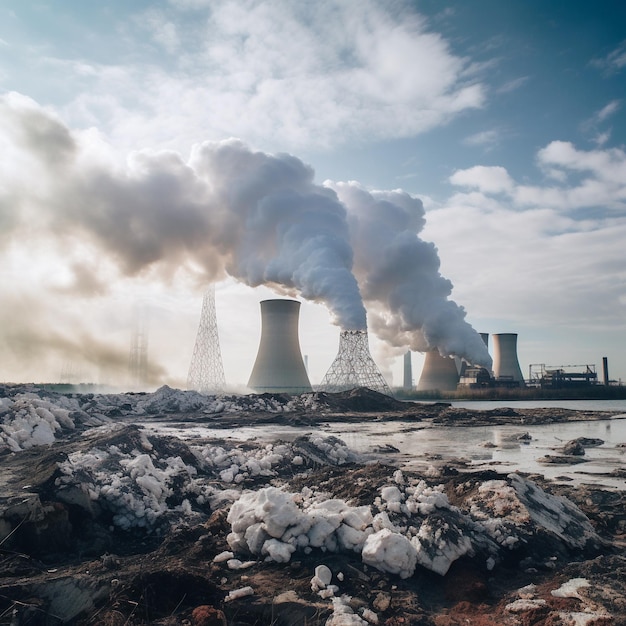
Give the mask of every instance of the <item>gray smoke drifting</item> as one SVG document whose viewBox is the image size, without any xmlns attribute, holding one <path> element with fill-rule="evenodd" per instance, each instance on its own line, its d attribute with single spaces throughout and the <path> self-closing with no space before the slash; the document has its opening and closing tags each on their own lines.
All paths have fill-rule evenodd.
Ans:
<svg viewBox="0 0 626 626">
<path fill-rule="evenodd" d="M 63 363 L 70 364 L 91 376 L 89 382 L 107 381 L 113 383 L 125 383 L 125 375 L 128 365 L 128 350 L 104 341 L 78 325 L 76 319 L 71 333 L 61 329 L 63 325 L 43 307 L 36 294 L 16 296 L 5 294 L 0 309 L 0 348 L 5 359 L 19 354 L 21 363 L 16 362 L 11 369 L 14 376 L 20 377 L 19 365 L 32 363 L 47 364 L 54 368 Z M 156 362 L 148 362 L 145 383 L 153 386 L 162 384 L 166 373 L 165 369 Z"/>
<path fill-rule="evenodd" d="M 30 100 L 11 94 L 0 99 L 0 138 L 10 167 L 0 172 L 0 222 L 6 230 L 0 246 L 36 225 L 38 229 L 53 235 L 59 246 L 90 245 L 128 277 L 151 272 L 170 278 L 183 269 L 212 281 L 229 275 L 250 286 L 267 285 L 278 291 L 325 304 L 342 330 L 363 330 L 367 327 L 364 300 L 369 305 L 373 331 L 392 345 L 408 345 L 419 351 L 437 346 L 442 353 L 462 356 L 477 363 L 487 363 L 488 357 L 482 340 L 464 320 L 464 310 L 448 299 L 453 285 L 440 276 L 436 248 L 417 237 L 425 221 L 420 201 L 400 192 L 369 193 L 353 184 L 314 184 L 314 171 L 292 155 L 271 155 L 252 150 L 237 139 L 196 145 L 187 163 L 174 152 L 136 152 L 122 166 L 109 156 L 103 142 L 92 132 L 75 133 Z M 100 293 L 104 286 L 87 264 L 74 272 L 73 290 L 83 290 L 86 295 Z"/>
</svg>

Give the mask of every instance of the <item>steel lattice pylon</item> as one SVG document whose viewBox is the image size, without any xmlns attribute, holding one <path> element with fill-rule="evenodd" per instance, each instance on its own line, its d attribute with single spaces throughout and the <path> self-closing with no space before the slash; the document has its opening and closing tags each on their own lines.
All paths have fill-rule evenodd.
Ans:
<svg viewBox="0 0 626 626">
<path fill-rule="evenodd" d="M 324 377 L 320 389 L 329 392 L 338 392 L 360 387 L 366 387 L 375 391 L 392 396 L 391 390 L 374 361 L 369 350 L 367 331 L 355 330 L 341 331 L 338 354 Z"/>
<path fill-rule="evenodd" d="M 218 334 L 215 303 L 215 288 L 212 284 L 204 296 L 201 316 L 188 375 L 187 384 L 188 389 L 210 394 L 223 391 L 225 387 L 225 378 Z"/>
<path fill-rule="evenodd" d="M 142 388 L 147 384 L 148 374 L 148 333 L 147 312 L 145 306 L 137 306 L 134 312 L 129 359 L 129 364 L 130 386 L 136 388 Z"/>
</svg>

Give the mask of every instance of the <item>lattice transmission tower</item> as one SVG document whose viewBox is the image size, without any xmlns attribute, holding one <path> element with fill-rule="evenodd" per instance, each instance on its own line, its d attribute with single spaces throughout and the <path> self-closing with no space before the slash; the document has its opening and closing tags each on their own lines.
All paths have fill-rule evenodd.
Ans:
<svg viewBox="0 0 626 626">
<path fill-rule="evenodd" d="M 210 394 L 221 392 L 225 390 L 225 378 L 218 334 L 215 301 L 215 288 L 212 284 L 204 295 L 201 316 L 187 379 L 187 388 L 201 393 Z"/>
<path fill-rule="evenodd" d="M 374 362 L 369 350 L 367 331 L 357 330 L 347 330 L 340 333 L 339 351 L 335 359 L 324 377 L 320 387 L 323 391 L 336 392 L 343 391 L 359 387 L 366 387 L 375 391 L 391 396 L 392 393 L 382 374 Z"/>
<path fill-rule="evenodd" d="M 134 388 L 142 388 L 148 383 L 148 327 L 147 312 L 145 306 L 136 306 L 133 315 L 133 322 L 131 334 L 131 341 L 129 357 L 129 367 L 130 385 Z"/>
</svg>

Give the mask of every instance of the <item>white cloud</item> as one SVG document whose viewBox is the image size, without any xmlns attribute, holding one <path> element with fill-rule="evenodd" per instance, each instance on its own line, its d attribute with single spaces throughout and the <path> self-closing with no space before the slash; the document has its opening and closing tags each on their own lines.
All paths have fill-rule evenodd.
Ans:
<svg viewBox="0 0 626 626">
<path fill-rule="evenodd" d="M 610 74 L 619 72 L 626 67 L 626 40 L 604 57 L 593 59 L 590 63 Z"/>
<path fill-rule="evenodd" d="M 594 178 L 613 184 L 619 188 L 618 192 L 621 196 L 626 186 L 626 152 L 622 149 L 617 148 L 585 151 L 576 149 L 571 142 L 554 141 L 538 152 L 538 161 L 540 165 L 556 166 L 565 169 L 581 172 L 588 172 Z"/>
<path fill-rule="evenodd" d="M 500 137 L 500 132 L 494 128 L 490 130 L 484 131 L 466 137 L 463 141 L 464 144 L 472 146 L 480 146 L 491 147 L 499 143 Z"/>
<path fill-rule="evenodd" d="M 612 100 L 599 111 L 597 112 L 596 116 L 595 116 L 598 122 L 602 122 L 617 112 L 621 108 L 621 104 L 620 100 Z"/>
<path fill-rule="evenodd" d="M 457 170 L 450 178 L 450 182 L 455 185 L 478 189 L 483 192 L 492 193 L 510 192 L 513 187 L 513 181 L 504 167 L 496 166 L 475 166 L 471 168 L 463 170 Z"/>
<path fill-rule="evenodd" d="M 621 71 L 626 65 L 626 41 L 624 41 L 615 49 L 602 59 L 594 61 L 595 64 L 611 71 Z"/>
<path fill-rule="evenodd" d="M 581 124 L 581 129 L 592 136 L 592 140 L 596 145 L 601 146 L 607 143 L 611 135 L 611 130 L 600 131 L 598 128 L 619 111 L 622 105 L 620 100 L 616 99 L 609 102 Z"/>
<path fill-rule="evenodd" d="M 509 93 L 518 89 L 528 82 L 530 78 L 527 76 L 523 76 L 508 81 L 501 86 L 497 89 L 497 93 L 501 94 L 505 93 Z"/>
<path fill-rule="evenodd" d="M 138 16 L 137 21 L 140 27 L 144 27 L 151 35 L 154 41 L 164 48 L 168 53 L 173 54 L 179 50 L 181 42 L 177 28 L 175 24 L 167 18 L 163 12 L 153 9 L 146 11 L 143 15 Z"/>
<path fill-rule="evenodd" d="M 486 319 L 507 319 L 513 325 L 528 327 L 550 324 L 571 329 L 609 329 L 621 333 L 625 328 L 624 296 L 626 281 L 626 210 L 626 154 L 621 149 L 579 150 L 571 143 L 554 141 L 538 152 L 538 163 L 549 171 L 562 172 L 564 176 L 557 184 L 527 186 L 513 180 L 502 167 L 475 167 L 455 172 L 450 181 L 471 191 L 454 194 L 444 205 L 428 212 L 424 236 L 437 242 L 442 262 L 442 270 L 455 284 L 454 297 L 476 316 Z M 575 209 L 588 208 L 583 214 Z"/>
<path fill-rule="evenodd" d="M 537 162 L 551 179 L 560 184 L 551 186 L 527 185 L 516 183 L 509 175 L 505 168 L 497 166 L 475 166 L 471 168 L 457 171 L 449 178 L 453 185 L 475 189 L 488 194 L 505 193 L 512 197 L 519 207 L 551 208 L 567 212 L 585 207 L 607 209 L 620 211 L 626 208 L 626 151 L 617 148 L 585 151 L 576 149 L 572 142 L 554 141 L 538 151 Z M 570 175 L 576 178 L 577 182 L 567 185 Z"/>
<path fill-rule="evenodd" d="M 183 9 L 194 9 L 207 8 L 211 6 L 213 0 L 168 0 L 168 3 L 173 6 Z"/>
<path fill-rule="evenodd" d="M 406 5 L 393 9 L 371 0 L 361 3 L 293 3 L 286 0 L 235 2 L 216 0 L 205 11 L 200 2 L 191 3 L 198 10 L 192 14 L 182 11 L 180 1 L 160 12 L 149 11 L 137 29 L 149 28 L 152 37 L 169 52 L 174 52 L 167 70 L 152 63 L 149 57 L 129 66 L 88 64 L 98 68 L 81 95 L 66 105 L 63 113 L 74 124 L 92 123 L 93 118 L 104 119 L 113 140 L 123 146 L 156 145 L 186 149 L 199 138 L 243 137 L 249 142 L 265 146 L 270 142 L 287 149 L 336 145 L 366 134 L 373 139 L 411 136 L 439 126 L 464 110 L 484 106 L 485 93 L 468 60 L 454 55 L 443 37 L 428 30 L 423 20 Z M 67 60 L 65 69 L 75 76 L 78 70 L 74 60 Z"/>
<path fill-rule="evenodd" d="M 468 197 L 458 193 L 441 209 L 429 212 L 424 236 L 438 242 L 443 271 L 455 283 L 453 297 L 470 311 L 473 319 L 507 319 L 512 328 L 535 326 L 543 324 L 572 328 L 603 328 L 624 329 L 624 306 L 620 302 L 626 283 L 626 253 L 622 244 L 626 233 L 626 219 L 575 221 L 552 209 L 533 209 L 522 211 L 512 202 L 480 201 L 479 196 Z"/>
<path fill-rule="evenodd" d="M 601 147 L 606 144 L 609 140 L 611 136 L 611 132 L 610 131 L 606 131 L 596 135 L 594 139 L 594 141 L 598 147 Z"/>
</svg>

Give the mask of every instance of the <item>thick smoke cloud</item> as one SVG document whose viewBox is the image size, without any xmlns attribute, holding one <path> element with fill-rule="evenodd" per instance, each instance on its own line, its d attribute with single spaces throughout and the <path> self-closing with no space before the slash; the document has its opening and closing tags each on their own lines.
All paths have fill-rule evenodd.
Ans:
<svg viewBox="0 0 626 626">
<path fill-rule="evenodd" d="M 239 141 L 232 140 L 218 143 L 205 143 L 194 149 L 190 162 L 194 169 L 211 190 L 210 205 L 213 212 L 222 211 L 215 225 L 223 233 L 217 242 L 225 259 L 226 272 L 251 286 L 274 285 L 280 289 L 295 290 L 306 299 L 325 303 L 335 317 L 336 322 L 344 329 L 366 329 L 366 318 L 357 283 L 351 271 L 353 259 L 345 208 L 331 191 L 313 183 L 314 172 L 295 157 L 288 155 L 273 156 L 252 151 Z"/>
<path fill-rule="evenodd" d="M 10 166 L 0 174 L 0 219 L 6 231 L 0 245 L 33 229 L 53 235 L 59 246 L 90 245 L 128 277 L 155 271 L 168 278 L 184 269 L 210 280 L 230 275 L 250 286 L 267 285 L 277 290 L 325 304 L 341 329 L 366 329 L 365 300 L 374 332 L 394 346 L 409 345 L 418 351 L 437 346 L 442 353 L 468 357 L 475 362 L 486 363 L 489 358 L 480 338 L 464 320 L 465 312 L 448 298 L 452 285 L 440 275 L 436 248 L 417 237 L 425 221 L 421 202 L 401 192 L 368 193 L 354 184 L 315 185 L 312 169 L 290 154 L 271 155 L 254 151 L 236 139 L 197 145 L 186 163 L 176 152 L 136 152 L 121 166 L 111 158 L 104 143 L 92 132 L 75 133 L 30 100 L 13 94 L 0 99 L 0 142 Z M 74 267 L 74 288 L 97 295 L 104 287 L 87 263 L 78 270 Z"/>
<path fill-rule="evenodd" d="M 20 158 L 30 160 L 29 167 L 38 171 L 42 193 L 22 186 L 14 192 L 38 209 L 37 223 L 45 222 L 61 239 L 73 236 L 91 239 L 105 254 L 114 256 L 124 273 L 134 275 L 155 264 L 170 272 L 185 264 L 199 269 L 213 279 L 227 273 L 252 286 L 266 284 L 327 305 L 337 324 L 346 329 L 365 329 L 366 319 L 356 280 L 351 271 L 352 255 L 345 209 L 333 192 L 313 183 L 313 171 L 294 156 L 256 153 L 237 140 L 203 144 L 195 148 L 188 164 L 176 152 L 133 153 L 124 169 L 114 169 L 91 155 L 88 147 L 73 139 L 62 125 L 32 103 L 16 97 L 5 99 L 0 115 L 9 110 L 11 121 L 18 129 L 7 134 Z M 4 181 L 9 189 L 15 181 Z"/>
</svg>

